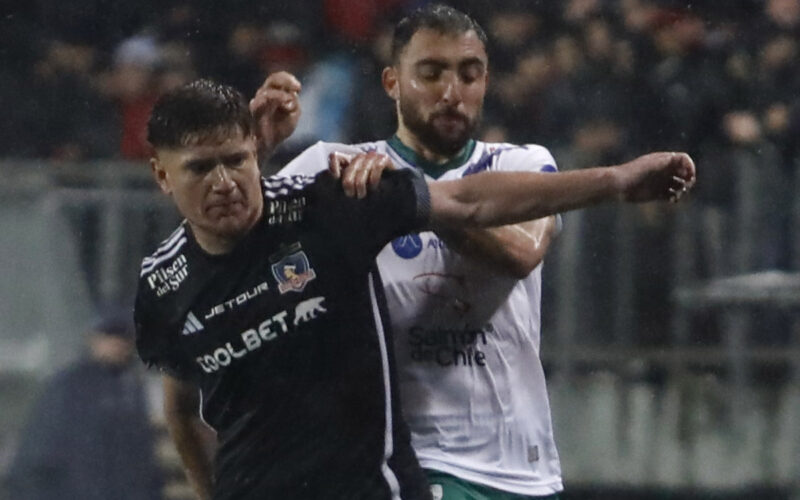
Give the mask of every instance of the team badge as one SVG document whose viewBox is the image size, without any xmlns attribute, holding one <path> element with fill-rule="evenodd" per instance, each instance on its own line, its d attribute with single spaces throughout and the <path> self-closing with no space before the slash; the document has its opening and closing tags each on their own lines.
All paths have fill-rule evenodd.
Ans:
<svg viewBox="0 0 800 500">
<path fill-rule="evenodd" d="M 272 273 L 278 283 L 278 290 L 282 294 L 292 291 L 297 292 L 303 291 L 307 283 L 316 278 L 316 273 L 311 267 L 307 255 L 301 250 L 299 245 L 292 246 L 292 250 L 297 249 L 297 251 L 286 255 L 276 262 L 271 265 Z"/>
</svg>

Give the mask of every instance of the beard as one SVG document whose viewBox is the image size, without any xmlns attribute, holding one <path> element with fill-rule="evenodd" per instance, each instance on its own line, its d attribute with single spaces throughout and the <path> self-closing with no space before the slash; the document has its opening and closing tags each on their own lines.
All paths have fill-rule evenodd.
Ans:
<svg viewBox="0 0 800 500">
<path fill-rule="evenodd" d="M 427 120 L 424 119 L 418 107 L 410 102 L 400 99 L 399 110 L 405 125 L 420 141 L 424 145 L 434 153 L 445 156 L 454 156 L 462 150 L 473 135 L 481 118 L 480 113 L 472 119 L 452 108 L 448 108 L 432 112 Z M 447 120 L 450 124 L 440 123 Z"/>
</svg>

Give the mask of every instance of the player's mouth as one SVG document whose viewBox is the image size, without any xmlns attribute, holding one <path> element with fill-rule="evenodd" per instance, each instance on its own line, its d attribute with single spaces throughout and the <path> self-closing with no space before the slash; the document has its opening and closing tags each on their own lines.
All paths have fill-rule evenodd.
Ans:
<svg viewBox="0 0 800 500">
<path fill-rule="evenodd" d="M 432 120 L 434 124 L 444 127 L 448 129 L 463 128 L 467 126 L 468 120 L 466 116 L 456 112 L 445 112 L 441 113 L 433 114 Z"/>
<path fill-rule="evenodd" d="M 211 215 L 218 216 L 229 216 L 237 213 L 241 210 L 245 208 L 243 200 L 229 200 L 227 201 L 216 202 L 209 204 L 206 211 Z"/>
</svg>

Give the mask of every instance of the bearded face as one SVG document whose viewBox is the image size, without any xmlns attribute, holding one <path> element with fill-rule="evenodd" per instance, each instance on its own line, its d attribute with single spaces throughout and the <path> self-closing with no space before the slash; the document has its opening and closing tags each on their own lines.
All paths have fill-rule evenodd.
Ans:
<svg viewBox="0 0 800 500">
<path fill-rule="evenodd" d="M 403 50 L 395 66 L 387 71 L 389 76 L 384 83 L 390 95 L 396 100 L 400 117 L 400 129 L 413 135 L 420 144 L 437 155 L 449 157 L 459 153 L 473 135 L 479 123 L 488 80 L 487 59 L 483 43 L 473 31 L 457 34 L 443 33 L 430 29 L 422 29 L 415 33 Z"/>
<path fill-rule="evenodd" d="M 404 124 L 424 145 L 437 154 L 447 156 L 453 156 L 460 152 L 474 133 L 480 121 L 481 115 L 480 107 L 474 116 L 470 116 L 455 106 L 447 106 L 425 114 L 424 106 L 412 98 L 405 99 L 401 96 L 399 103 L 399 109 Z"/>
</svg>

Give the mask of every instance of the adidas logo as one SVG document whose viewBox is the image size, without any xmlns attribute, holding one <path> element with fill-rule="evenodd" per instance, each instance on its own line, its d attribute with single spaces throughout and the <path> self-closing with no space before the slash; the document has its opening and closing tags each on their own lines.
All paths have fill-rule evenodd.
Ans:
<svg viewBox="0 0 800 500">
<path fill-rule="evenodd" d="M 182 335 L 188 335 L 200 332 L 204 329 L 202 324 L 190 310 L 187 316 L 182 332 Z"/>
</svg>

